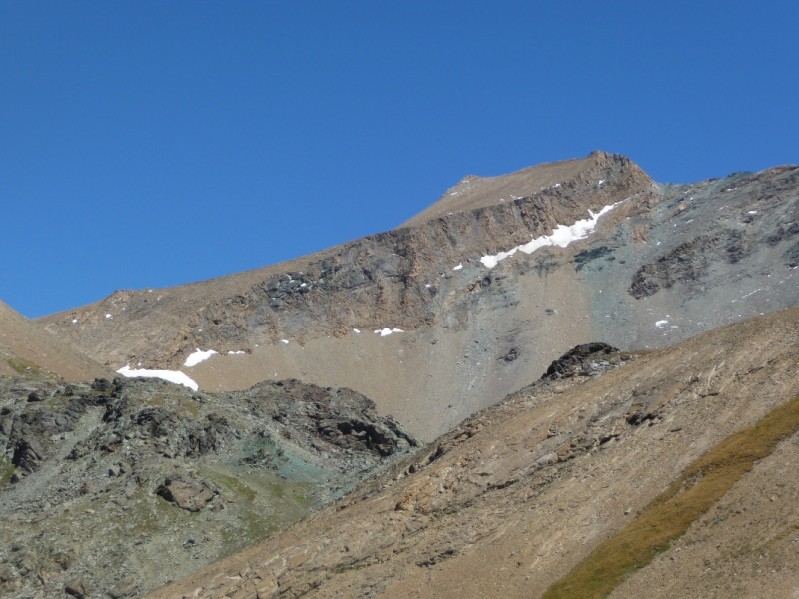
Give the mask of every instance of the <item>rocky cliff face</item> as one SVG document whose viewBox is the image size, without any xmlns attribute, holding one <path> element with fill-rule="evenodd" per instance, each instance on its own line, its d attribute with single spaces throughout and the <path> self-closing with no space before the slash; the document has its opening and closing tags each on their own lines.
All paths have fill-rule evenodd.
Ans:
<svg viewBox="0 0 799 599">
<path fill-rule="evenodd" d="M 37 374 L 22 378 L 0 377 L 0 595 L 10 597 L 132 597 L 192 571 L 281 528 L 347 492 L 352 485 L 417 448 L 417 442 L 393 420 L 376 415 L 372 401 L 350 389 L 325 389 L 295 381 L 265 382 L 247 390 L 220 394 L 194 393 L 186 388 L 156 380 L 98 379 L 93 383 L 70 384 Z"/>
<path fill-rule="evenodd" d="M 600 339 L 623 349 L 659 347 L 730 322 L 794 305 L 798 296 L 799 168 L 783 167 L 688 185 L 658 185 L 624 156 L 595 153 L 583 159 L 543 165 L 501 177 L 465 179 L 405 226 L 287 263 L 198 284 L 167 289 L 118 292 L 100 303 L 42 319 L 41 325 L 110 367 L 180 368 L 206 390 L 242 389 L 261 380 L 293 377 L 323 385 L 348 386 L 374 398 L 381 412 L 394 415 L 417 435 L 428 440 L 540 375 L 555 356 L 577 344 Z M 607 209 L 566 248 L 556 244 L 570 233 L 565 227 L 587 221 Z M 192 368 L 184 366 L 185 358 L 198 348 L 219 353 Z M 516 249 L 532 241 L 539 247 L 530 253 Z"/>
</svg>

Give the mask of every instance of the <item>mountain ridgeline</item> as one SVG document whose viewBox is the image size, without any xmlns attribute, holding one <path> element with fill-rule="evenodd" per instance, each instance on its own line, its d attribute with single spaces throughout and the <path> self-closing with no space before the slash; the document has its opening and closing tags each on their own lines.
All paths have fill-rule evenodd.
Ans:
<svg viewBox="0 0 799 599">
<path fill-rule="evenodd" d="M 115 370 L 126 365 L 148 369 L 181 369 L 207 391 L 242 389 L 266 379 L 296 378 L 316 384 L 350 387 L 374 399 L 380 412 L 394 415 L 419 437 L 428 441 L 540 375 L 553 359 L 574 345 L 600 339 L 622 349 L 661 347 L 710 329 L 796 304 L 799 256 L 799 168 L 781 167 L 685 185 L 657 184 L 626 157 L 597 152 L 585 158 L 541 165 L 494 178 L 466 177 L 428 209 L 401 227 L 286 263 L 190 285 L 157 290 L 119 291 L 99 303 L 40 319 L 41 325 L 95 360 Z M 599 214 L 594 227 L 564 246 L 544 245 L 529 254 L 513 249 Z M 197 366 L 184 367 L 185 359 L 199 348 L 219 352 Z"/>
</svg>

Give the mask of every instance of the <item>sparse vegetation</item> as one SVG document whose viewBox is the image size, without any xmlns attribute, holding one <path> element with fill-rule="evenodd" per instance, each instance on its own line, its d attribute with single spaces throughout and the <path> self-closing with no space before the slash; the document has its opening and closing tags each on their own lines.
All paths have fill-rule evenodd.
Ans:
<svg viewBox="0 0 799 599">
<path fill-rule="evenodd" d="M 16 357 L 7 357 L 7 362 L 12 369 L 19 374 L 23 374 L 31 372 L 38 372 L 42 369 L 37 364 L 27 359 Z"/>
<path fill-rule="evenodd" d="M 8 483 L 11 479 L 15 471 L 15 466 L 4 456 L 0 456 L 0 487 Z"/>
<path fill-rule="evenodd" d="M 671 542 L 683 534 L 693 522 L 714 504 L 747 472 L 751 470 L 756 461 L 768 456 L 779 442 L 799 429 L 799 397 L 775 408 L 753 426 L 731 435 L 711 449 L 684 470 L 680 477 L 646 507 L 639 517 L 617 534 L 601 544 L 581 563 L 567 575 L 547 590 L 542 599 L 576 598 L 604 598 L 629 574 L 649 564 L 657 554 L 667 549 Z"/>
</svg>

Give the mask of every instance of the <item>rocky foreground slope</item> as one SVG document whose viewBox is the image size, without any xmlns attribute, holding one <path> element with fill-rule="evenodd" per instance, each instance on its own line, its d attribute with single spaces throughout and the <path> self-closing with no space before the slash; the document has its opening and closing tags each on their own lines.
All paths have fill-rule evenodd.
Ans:
<svg viewBox="0 0 799 599">
<path fill-rule="evenodd" d="M 297 378 L 311 383 L 350 387 L 374 399 L 381 413 L 394 415 L 417 436 L 428 441 L 539 376 L 552 360 L 574 345 L 600 339 L 623 349 L 657 348 L 732 322 L 795 305 L 799 294 L 799 168 L 791 166 L 683 185 L 657 184 L 627 158 L 598 152 L 581 159 L 542 165 L 494 178 L 466 177 L 427 210 L 399 228 L 282 264 L 201 283 L 165 289 L 117 292 L 101 302 L 41 319 L 38 324 L 109 368 L 179 369 L 205 390 L 241 389 L 265 379 Z M 189 367 L 185 360 L 199 349 L 218 352 L 205 361 Z"/>
<path fill-rule="evenodd" d="M 265 382 L 243 391 L 220 394 L 194 393 L 187 388 L 158 380 L 118 379 L 72 384 L 34 371 L 23 377 L 0 377 L 0 597 L 135 597 L 174 578 L 184 576 L 291 523 L 348 491 L 352 486 L 398 457 L 415 450 L 418 444 L 392 420 L 376 415 L 372 401 L 349 389 L 322 388 L 293 381 Z"/>
<path fill-rule="evenodd" d="M 550 377 L 525 388 L 494 407 L 475 415 L 416 455 L 327 508 L 252 547 L 231 556 L 197 574 L 148 595 L 151 599 L 186 597 L 378 597 L 382 598 L 435 597 L 539 597 L 601 544 L 647 514 L 647 505 L 711 448 L 725 447 L 722 441 L 797 397 L 799 374 L 799 309 L 794 308 L 703 334 L 674 346 L 637 356 L 600 353 L 565 362 L 567 379 L 562 368 L 555 368 Z M 650 565 L 630 574 L 610 597 L 795 597 L 799 584 L 799 479 L 795 476 L 799 455 L 799 432 L 784 439 L 690 525 L 686 533 L 666 546 Z M 701 469 L 682 485 L 686 488 L 712 473 Z M 749 429 L 751 442 L 768 433 L 766 425 Z M 590 375 L 625 362 L 598 376 Z"/>
</svg>

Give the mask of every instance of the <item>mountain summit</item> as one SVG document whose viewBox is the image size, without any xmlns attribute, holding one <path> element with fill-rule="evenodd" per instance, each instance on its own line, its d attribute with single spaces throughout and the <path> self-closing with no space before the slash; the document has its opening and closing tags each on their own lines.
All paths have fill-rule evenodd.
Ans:
<svg viewBox="0 0 799 599">
<path fill-rule="evenodd" d="M 796 304 L 799 257 L 799 167 L 788 166 L 685 185 L 658 184 L 624 156 L 595 152 L 584 158 L 536 166 L 507 175 L 488 178 L 466 177 L 426 210 L 398 228 L 274 266 L 180 287 L 117 292 L 98 303 L 39 319 L 41 325 L 100 363 L 128 373 L 156 370 L 180 371 L 206 391 L 242 389 L 265 379 L 298 378 L 315 384 L 350 387 L 374 399 L 380 411 L 397 417 L 416 436 L 429 440 L 539 376 L 553 359 L 576 344 L 601 339 L 621 349 L 662 347 L 706 330 Z"/>
</svg>

